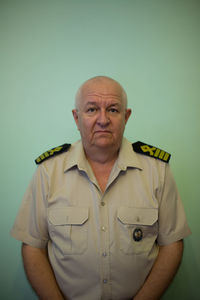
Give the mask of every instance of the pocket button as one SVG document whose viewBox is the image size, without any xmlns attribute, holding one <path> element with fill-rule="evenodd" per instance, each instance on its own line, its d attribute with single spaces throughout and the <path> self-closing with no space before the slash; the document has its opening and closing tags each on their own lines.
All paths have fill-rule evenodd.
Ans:
<svg viewBox="0 0 200 300">
<path fill-rule="evenodd" d="M 134 241 L 138 242 L 142 240 L 143 236 L 143 233 L 141 229 L 140 228 L 136 228 L 133 232 L 133 237 Z"/>
</svg>

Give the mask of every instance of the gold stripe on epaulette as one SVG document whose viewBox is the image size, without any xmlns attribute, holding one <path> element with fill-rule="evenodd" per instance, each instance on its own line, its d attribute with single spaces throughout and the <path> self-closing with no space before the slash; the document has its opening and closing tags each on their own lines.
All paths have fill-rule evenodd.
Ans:
<svg viewBox="0 0 200 300">
<path fill-rule="evenodd" d="M 42 154 L 35 160 L 36 164 L 40 164 L 40 163 L 49 158 L 65 151 L 69 151 L 68 150 L 70 146 L 70 144 L 63 144 L 63 145 L 56 147 L 47 151 Z"/>
<path fill-rule="evenodd" d="M 169 160 L 171 156 L 169 153 L 156 147 L 146 144 L 143 143 L 139 141 L 137 142 L 132 144 L 134 151 L 136 151 L 138 153 L 144 154 L 154 158 L 159 159 L 165 162 L 169 162 Z"/>
</svg>

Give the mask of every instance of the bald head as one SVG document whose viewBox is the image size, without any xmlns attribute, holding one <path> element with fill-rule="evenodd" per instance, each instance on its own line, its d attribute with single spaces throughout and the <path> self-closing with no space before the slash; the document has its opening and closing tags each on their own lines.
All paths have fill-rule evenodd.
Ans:
<svg viewBox="0 0 200 300">
<path fill-rule="evenodd" d="M 126 110 L 127 106 L 127 96 L 125 91 L 121 85 L 115 80 L 109 77 L 105 76 L 97 76 L 89 79 L 82 84 L 78 90 L 76 94 L 75 102 L 75 106 L 77 110 L 79 109 L 81 101 L 84 97 L 84 95 L 88 90 L 92 90 L 95 94 L 95 90 L 101 88 L 102 95 L 104 93 L 104 89 L 105 90 L 110 86 L 115 87 L 116 93 L 120 98 L 123 105 Z"/>
</svg>

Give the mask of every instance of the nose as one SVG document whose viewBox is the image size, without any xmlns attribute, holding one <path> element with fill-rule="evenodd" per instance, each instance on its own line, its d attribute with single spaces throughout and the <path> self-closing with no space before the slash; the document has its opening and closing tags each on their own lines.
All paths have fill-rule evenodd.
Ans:
<svg viewBox="0 0 200 300">
<path fill-rule="evenodd" d="M 107 112 L 105 111 L 107 110 L 102 109 L 101 111 L 100 109 L 97 120 L 97 124 L 102 127 L 103 127 L 107 126 L 110 122 L 109 116 Z"/>
</svg>

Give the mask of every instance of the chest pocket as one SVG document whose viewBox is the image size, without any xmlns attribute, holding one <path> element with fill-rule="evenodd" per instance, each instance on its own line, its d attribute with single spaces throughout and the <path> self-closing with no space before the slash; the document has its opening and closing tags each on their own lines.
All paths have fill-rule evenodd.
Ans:
<svg viewBox="0 0 200 300">
<path fill-rule="evenodd" d="M 50 237 L 51 238 L 54 249 L 59 251 L 63 255 L 77 254 L 81 254 L 85 252 L 87 248 L 88 241 L 88 219 L 89 215 L 88 212 L 88 208 L 72 207 L 57 208 L 49 209 L 48 214 L 48 221 Z"/>
<path fill-rule="evenodd" d="M 146 252 L 150 252 L 155 243 L 158 233 L 158 209 L 144 208 L 120 207 L 117 213 L 119 233 L 119 239 L 120 249 L 123 253 L 128 254 L 141 254 Z"/>
</svg>

